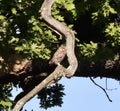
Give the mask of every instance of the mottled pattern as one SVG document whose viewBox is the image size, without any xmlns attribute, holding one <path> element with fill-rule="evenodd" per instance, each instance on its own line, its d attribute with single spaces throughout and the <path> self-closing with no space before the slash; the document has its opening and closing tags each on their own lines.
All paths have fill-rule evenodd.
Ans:
<svg viewBox="0 0 120 111">
<path fill-rule="evenodd" d="M 53 56 L 54 57 L 50 60 L 49 64 L 51 65 L 54 64 L 59 65 L 62 60 L 64 59 L 66 52 L 65 46 L 61 45 L 63 46 L 60 46 Z"/>
</svg>

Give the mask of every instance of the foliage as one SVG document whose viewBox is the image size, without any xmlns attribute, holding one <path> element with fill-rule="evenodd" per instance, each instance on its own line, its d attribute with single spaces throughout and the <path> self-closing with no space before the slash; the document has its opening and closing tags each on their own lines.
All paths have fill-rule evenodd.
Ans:
<svg viewBox="0 0 120 111">
<path fill-rule="evenodd" d="M 1 85 L 0 83 L 0 110 L 8 109 L 11 105 L 12 107 L 12 101 L 10 99 L 11 95 L 12 96 L 11 92 L 12 88 L 12 84 L 10 82 L 9 84 Z"/>
<path fill-rule="evenodd" d="M 114 47 L 119 46 L 120 42 L 120 26 L 118 25 L 114 26 L 116 25 L 114 23 L 110 23 L 107 27 L 105 31 L 107 34 L 106 35 L 108 38 L 107 42 L 113 46 Z M 117 23 L 116 22 L 116 24 L 117 24 Z"/>
<path fill-rule="evenodd" d="M 62 102 L 63 104 L 62 97 L 66 94 L 63 93 L 64 87 L 62 84 L 57 84 L 56 82 L 56 84 L 47 88 L 45 88 L 40 92 L 38 93 L 38 97 L 40 100 L 40 107 L 43 108 L 47 109 L 48 108 L 55 106 L 61 106 Z"/>
<path fill-rule="evenodd" d="M 80 44 L 79 46 L 81 50 L 81 54 L 85 56 L 86 57 L 90 58 L 95 55 L 97 48 L 98 48 L 97 43 L 92 43 L 94 42 L 90 41 L 90 44 L 84 43 L 85 44 Z"/>
<path fill-rule="evenodd" d="M 38 12 L 41 5 L 37 0 L 32 1 L 22 0 L 17 1 L 13 0 L 8 1 L 10 2 L 3 0 L 5 1 L 1 1 L 0 8 L 1 6 L 0 25 L 0 38 L 1 50 L 0 52 L 2 56 L 4 54 L 2 53 L 10 53 L 11 50 L 18 51 L 16 52 L 24 54 L 29 58 L 36 58 L 49 59 L 50 57 L 50 52 L 52 52 L 48 49 L 51 47 L 51 43 L 53 43 L 56 39 L 52 33 L 45 25 L 42 20 L 39 19 L 40 15 L 39 14 L 34 12 Z M 7 49 L 6 52 L 5 52 L 1 51 L 5 49 L 6 49 L 7 46 Z M 6 3 L 8 3 L 7 7 L 6 4 Z"/>
<path fill-rule="evenodd" d="M 76 52 L 79 61 L 84 58 L 89 60 L 96 61 L 103 61 L 100 63 L 104 63 L 107 59 L 111 59 L 115 60 L 116 57 L 119 52 L 120 36 L 120 0 L 56 0 L 56 2 L 52 8 L 52 13 L 55 18 L 71 28 L 75 32 L 76 36 Z M 44 0 L 0 0 L 0 55 L 5 59 L 13 52 L 21 54 L 25 56 L 30 59 L 40 58 L 41 59 L 50 59 L 51 56 L 61 43 L 60 41 L 61 39 L 63 44 L 64 38 L 50 30 L 47 26 L 42 19 L 40 15 L 39 10 L 43 1 Z M 40 103 L 41 107 L 46 108 L 56 105 L 61 105 L 62 103 L 61 97 L 64 95 L 61 91 L 63 88 L 61 85 L 59 90 L 57 85 L 50 88 L 43 90 L 46 98 L 42 98 Z M 5 109 L 9 107 L 12 103 L 9 98 L 10 96 L 11 87 L 4 85 L 5 86 L 0 85 L 0 89 L 2 95 L 0 99 L 0 106 Z M 56 102 L 55 96 L 56 98 L 56 93 L 52 93 L 57 91 L 58 89 L 60 92 L 58 96 L 60 97 L 58 102 L 54 103 L 53 98 Z M 38 98 L 41 98 L 40 94 Z"/>
<path fill-rule="evenodd" d="M 86 58 L 87 58 L 90 60 L 102 61 L 102 63 L 104 59 L 104 63 L 107 59 L 111 59 L 112 57 L 113 61 L 115 58 L 114 58 L 118 52 L 118 49 L 117 51 L 115 50 L 119 48 L 120 35 L 119 30 L 119 23 L 120 21 L 119 16 L 119 12 L 118 7 L 120 4 L 120 2 L 117 0 L 103 0 L 99 1 L 93 0 L 89 0 L 85 2 L 84 3 L 84 9 L 81 9 L 85 12 L 77 11 L 80 14 L 76 16 L 78 17 L 77 21 L 76 19 L 78 26 L 79 24 L 83 26 L 79 26 L 79 30 L 83 32 L 78 32 L 77 30 L 78 39 L 81 41 L 77 43 L 77 45 L 80 51 L 79 54 L 80 54 Z M 108 54 L 106 55 L 105 51 L 106 51 L 110 53 L 110 55 Z M 99 56 L 99 54 L 102 54 L 102 57 Z M 95 36 L 92 31 L 94 31 L 95 32 Z M 83 24 L 79 22 L 84 22 Z M 80 36 L 85 36 L 83 37 L 78 37 Z M 89 34 L 86 34 L 84 33 L 88 33 Z M 93 3 L 93 4 L 91 3 L 92 1 Z M 83 19 L 80 18 L 84 17 L 83 18 Z M 84 18 L 85 20 L 85 21 L 83 20 Z M 84 28 L 82 29 L 80 29 L 80 28 Z M 79 10 L 78 7 L 77 9 Z M 84 21 L 79 21 L 82 20 Z M 76 25 L 75 28 L 76 30 Z"/>
</svg>

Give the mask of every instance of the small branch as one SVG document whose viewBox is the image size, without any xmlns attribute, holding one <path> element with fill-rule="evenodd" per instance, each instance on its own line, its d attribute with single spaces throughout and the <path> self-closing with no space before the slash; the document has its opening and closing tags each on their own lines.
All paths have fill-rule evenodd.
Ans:
<svg viewBox="0 0 120 111">
<path fill-rule="evenodd" d="M 107 97 L 110 102 L 112 102 L 112 101 L 104 88 L 99 85 L 90 77 L 90 80 L 97 86 L 103 90 Z"/>
<path fill-rule="evenodd" d="M 116 90 L 118 89 L 116 88 L 109 89 L 107 85 L 107 77 L 105 81 L 106 86 L 106 90 L 111 90 L 109 91 Z"/>
</svg>

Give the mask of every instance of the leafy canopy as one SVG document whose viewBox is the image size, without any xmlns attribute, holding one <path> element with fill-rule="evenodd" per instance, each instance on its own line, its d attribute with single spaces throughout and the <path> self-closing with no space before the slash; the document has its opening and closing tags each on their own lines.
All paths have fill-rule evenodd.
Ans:
<svg viewBox="0 0 120 111">
<path fill-rule="evenodd" d="M 120 26 L 119 28 L 120 22 L 120 0 L 56 0 L 56 2 L 52 8 L 52 13 L 55 18 L 63 23 L 73 29 L 76 35 L 76 52 L 79 61 L 84 58 L 86 59 L 105 62 L 105 60 L 110 59 L 116 60 L 116 57 L 118 52 L 120 41 Z M 0 0 L 0 54 L 4 59 L 8 58 L 11 53 L 17 53 L 23 55 L 27 58 L 32 59 L 38 58 L 45 59 L 50 59 L 51 56 L 58 47 L 60 42 L 64 43 L 64 37 L 58 35 L 49 29 L 42 19 L 40 15 L 39 10 L 42 4 L 43 0 Z M 0 85 L 0 108 L 7 109 L 13 103 L 10 99 L 11 95 L 11 88 L 14 85 L 8 84 L 6 85 Z M 45 108 L 50 107 L 56 103 L 51 99 L 48 101 L 52 101 L 53 104 L 47 104 L 48 100 L 44 103 L 46 99 L 42 99 L 41 107 L 42 106 Z M 62 103 L 60 97 L 59 105 Z M 0 68 L 3 66 L 0 62 Z M 50 91 L 53 89 L 49 89 L 46 91 Z M 48 94 L 52 95 L 51 93 Z"/>
</svg>

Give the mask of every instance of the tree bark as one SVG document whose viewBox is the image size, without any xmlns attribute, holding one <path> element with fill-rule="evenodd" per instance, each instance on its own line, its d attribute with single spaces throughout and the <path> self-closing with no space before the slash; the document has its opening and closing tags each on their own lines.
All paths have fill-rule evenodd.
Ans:
<svg viewBox="0 0 120 111">
<path fill-rule="evenodd" d="M 69 77 L 70 77 L 74 75 L 76 70 L 78 66 L 78 62 L 76 57 L 75 54 L 74 47 L 75 49 L 75 37 L 73 31 L 69 29 L 69 28 L 58 21 L 52 17 L 51 12 L 51 7 L 55 0 L 45 0 L 42 6 L 40 11 L 41 13 L 42 18 L 45 20 L 49 27 L 50 27 L 54 30 L 58 32 L 65 37 L 66 37 L 66 52 L 68 59 L 69 65 L 67 69 L 67 71 L 68 73 L 64 76 Z"/>
</svg>

